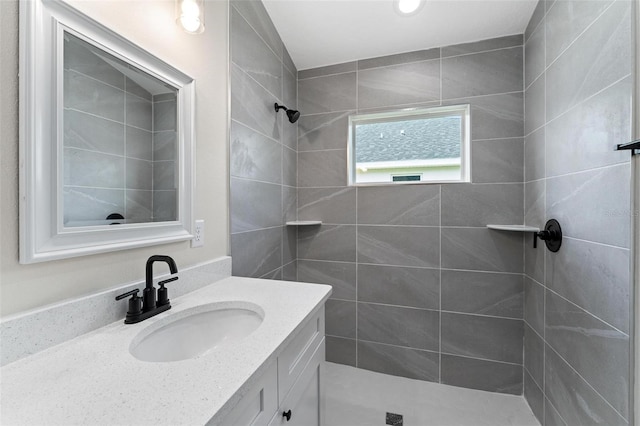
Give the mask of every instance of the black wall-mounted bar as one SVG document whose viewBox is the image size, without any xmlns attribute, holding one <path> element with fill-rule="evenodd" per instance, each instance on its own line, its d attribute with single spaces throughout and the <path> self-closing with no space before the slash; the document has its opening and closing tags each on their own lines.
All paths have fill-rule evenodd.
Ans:
<svg viewBox="0 0 640 426">
<path fill-rule="evenodd" d="M 640 138 L 639 140 L 635 140 L 627 143 L 622 144 L 618 144 L 616 148 L 617 151 L 626 150 L 632 150 L 632 155 L 640 155 Z"/>
</svg>

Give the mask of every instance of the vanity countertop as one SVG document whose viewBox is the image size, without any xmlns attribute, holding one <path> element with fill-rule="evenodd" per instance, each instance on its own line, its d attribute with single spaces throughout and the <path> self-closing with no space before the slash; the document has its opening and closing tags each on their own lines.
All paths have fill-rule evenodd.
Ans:
<svg viewBox="0 0 640 426">
<path fill-rule="evenodd" d="M 46 424 L 121 425 L 130 424 L 177 425 L 218 424 L 301 329 L 302 323 L 324 303 L 331 293 L 331 286 L 235 277 L 229 277 L 171 301 L 173 309 L 137 324 L 127 325 L 120 321 L 0 368 L 0 412 L 2 424 Z M 139 332 L 170 315 L 199 305 L 225 301 L 247 301 L 261 306 L 265 315 L 260 327 L 243 340 L 214 350 L 202 357 L 169 363 L 144 362 L 136 359 L 129 352 L 129 344 Z M 68 321 L 83 321 L 80 317 Z"/>
</svg>

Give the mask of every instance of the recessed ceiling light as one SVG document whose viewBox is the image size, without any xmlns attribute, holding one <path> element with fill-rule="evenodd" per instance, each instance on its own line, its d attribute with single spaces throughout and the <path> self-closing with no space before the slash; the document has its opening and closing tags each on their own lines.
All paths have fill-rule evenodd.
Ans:
<svg viewBox="0 0 640 426">
<path fill-rule="evenodd" d="M 394 0 L 396 10 L 402 15 L 406 16 L 407 15 L 411 15 L 417 13 L 423 4 L 423 0 Z"/>
</svg>

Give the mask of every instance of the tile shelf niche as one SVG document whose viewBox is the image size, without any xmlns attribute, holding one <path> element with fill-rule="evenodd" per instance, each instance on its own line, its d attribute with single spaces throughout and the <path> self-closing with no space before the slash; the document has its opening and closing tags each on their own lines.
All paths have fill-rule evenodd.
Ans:
<svg viewBox="0 0 640 426">
<path fill-rule="evenodd" d="M 321 225 L 323 221 L 317 220 L 304 220 L 300 221 L 287 221 L 286 224 L 288 226 L 308 226 Z"/>
</svg>

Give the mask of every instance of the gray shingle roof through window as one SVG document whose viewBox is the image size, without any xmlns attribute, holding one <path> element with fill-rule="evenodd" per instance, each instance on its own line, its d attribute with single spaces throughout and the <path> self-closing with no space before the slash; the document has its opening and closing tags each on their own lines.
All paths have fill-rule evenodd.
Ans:
<svg viewBox="0 0 640 426">
<path fill-rule="evenodd" d="M 460 158 L 461 134 L 462 119 L 458 116 L 453 117 L 443 117 L 425 118 L 403 121 L 360 124 L 356 125 L 356 163 L 429 159 Z"/>
</svg>

